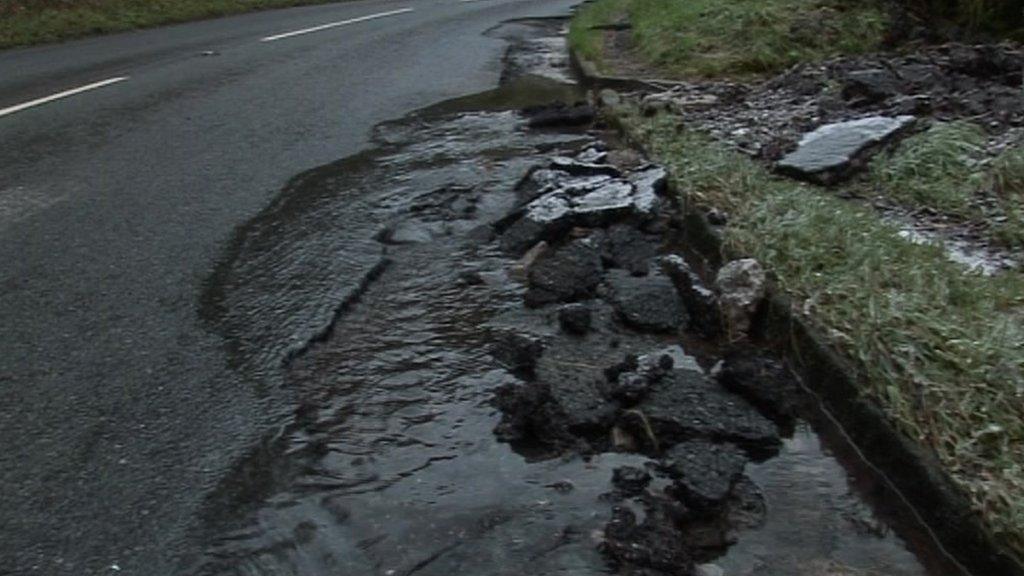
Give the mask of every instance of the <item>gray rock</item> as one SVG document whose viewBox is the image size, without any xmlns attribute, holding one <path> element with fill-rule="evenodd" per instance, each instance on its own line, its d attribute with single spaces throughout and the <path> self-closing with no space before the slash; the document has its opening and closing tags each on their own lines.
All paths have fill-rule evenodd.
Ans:
<svg viewBox="0 0 1024 576">
<path fill-rule="evenodd" d="M 521 201 L 527 203 L 533 200 L 542 194 L 548 192 L 561 186 L 564 182 L 573 178 L 571 175 L 565 172 L 544 167 L 537 166 L 530 169 L 516 185 L 515 189 Z"/>
<path fill-rule="evenodd" d="M 595 110 L 589 104 L 578 104 L 573 106 L 557 105 L 527 111 L 528 121 L 528 126 L 532 128 L 541 128 L 571 126 L 579 126 L 590 124 L 595 118 Z"/>
<path fill-rule="evenodd" d="M 640 107 L 641 113 L 645 116 L 653 116 L 659 113 L 668 112 L 674 110 L 674 95 L 670 92 L 657 93 L 650 94 L 643 97 L 640 103 Z"/>
<path fill-rule="evenodd" d="M 640 194 L 631 183 L 599 174 L 590 174 L 577 179 L 562 181 L 557 189 L 543 194 L 527 204 L 522 210 L 514 215 L 512 223 L 506 227 L 501 237 L 501 249 L 514 253 L 520 253 L 542 240 L 552 241 L 574 227 L 601 227 L 623 218 L 651 219 L 655 214 L 658 207 L 657 198 L 648 193 Z"/>
<path fill-rule="evenodd" d="M 559 248 L 543 252 L 530 267 L 527 276 L 528 287 L 525 297 L 526 306 L 531 307 L 589 297 L 601 281 L 603 269 L 599 250 L 590 239 L 579 239 Z"/>
<path fill-rule="evenodd" d="M 587 441 L 599 445 L 608 441 L 608 432 L 614 420 L 616 409 L 615 405 L 607 400 L 595 382 L 585 378 L 561 378 L 551 382 L 535 379 L 513 385 L 502 386 L 496 392 L 495 403 L 502 412 L 502 418 L 495 431 L 500 440 L 513 442 L 525 440 L 556 452 L 566 448 L 588 450 Z"/>
<path fill-rule="evenodd" d="M 653 352 L 639 356 L 636 361 L 638 372 L 644 372 L 656 367 L 664 368 L 667 364 L 669 369 L 702 371 L 696 359 L 685 352 L 681 346 L 677 345 L 671 345 Z"/>
<path fill-rule="evenodd" d="M 537 363 L 544 351 L 543 341 L 539 338 L 531 335 L 518 333 L 504 333 L 490 347 L 490 353 L 512 373 L 529 375 L 533 373 Z"/>
<path fill-rule="evenodd" d="M 750 329 L 753 317 L 766 294 L 766 276 L 764 270 L 756 260 L 748 258 L 729 262 L 720 269 L 716 278 L 715 287 L 719 295 L 719 305 L 731 338 L 738 339 L 746 336 Z"/>
<path fill-rule="evenodd" d="M 673 370 L 670 374 L 658 381 L 637 408 L 635 413 L 643 415 L 644 425 L 649 427 L 660 448 L 677 442 L 699 438 L 734 443 L 756 458 L 768 457 L 778 450 L 780 440 L 776 426 L 762 415 L 746 400 L 730 392 L 700 372 L 692 370 Z M 640 438 L 649 437 L 647 431 L 636 431 L 636 423 L 622 423 L 623 428 Z"/>
<path fill-rule="evenodd" d="M 742 476 L 734 485 L 729 500 L 726 513 L 728 525 L 735 530 L 752 529 L 763 525 L 767 512 L 767 507 L 763 493 L 759 486 L 746 476 Z"/>
<path fill-rule="evenodd" d="M 604 238 L 603 253 L 607 263 L 614 267 L 624 269 L 635 275 L 645 275 L 649 272 L 651 260 L 656 256 L 660 242 L 659 238 L 646 235 L 641 232 L 634 226 L 627 224 L 616 224 L 609 228 Z"/>
<path fill-rule="evenodd" d="M 605 164 L 607 159 L 607 153 L 606 151 L 595 146 L 590 146 L 578 153 L 575 157 L 577 161 L 590 164 Z"/>
<path fill-rule="evenodd" d="M 574 176 L 588 176 L 603 175 L 615 177 L 621 176 L 621 172 L 616 167 L 606 164 L 591 163 L 563 156 L 559 156 L 552 159 L 549 167 L 554 170 L 562 171 L 570 174 Z"/>
<path fill-rule="evenodd" d="M 665 193 L 667 186 L 667 173 L 665 169 L 659 166 L 650 166 L 630 173 L 627 178 L 635 187 L 636 204 L 638 212 L 653 216 L 660 207 L 660 196 Z"/>
<path fill-rule="evenodd" d="M 579 335 L 584 335 L 591 330 L 592 314 L 590 309 L 587 305 L 580 303 L 565 304 L 559 308 L 558 315 L 558 319 L 562 330 L 570 334 Z"/>
<path fill-rule="evenodd" d="M 713 291 L 704 286 L 701 280 L 681 256 L 673 254 L 662 257 L 659 262 L 662 271 L 671 278 L 679 293 L 689 317 L 689 327 L 709 337 L 713 337 L 721 332 L 722 321 L 717 298 Z"/>
<path fill-rule="evenodd" d="M 618 573 L 641 575 L 689 576 L 693 574 L 694 563 L 687 539 L 679 528 L 675 518 L 669 517 L 669 511 L 657 507 L 648 510 L 642 522 L 638 523 L 635 515 L 628 507 L 614 506 L 612 512 L 612 517 L 606 525 L 601 550 L 616 568 Z"/>
<path fill-rule="evenodd" d="M 410 219 L 399 222 L 387 227 L 379 232 L 376 237 L 378 241 L 384 244 L 394 245 L 415 244 L 430 242 L 435 236 L 438 230 L 436 224 L 422 222 L 414 219 Z"/>
<path fill-rule="evenodd" d="M 852 170 L 860 167 L 874 149 L 902 133 L 914 123 L 914 116 L 885 117 L 875 116 L 867 118 L 826 125 L 804 135 L 795 150 L 780 160 L 776 166 L 780 172 L 799 178 L 823 184 L 832 184 L 849 175 Z"/>
<path fill-rule="evenodd" d="M 649 473 L 642 469 L 634 466 L 621 466 L 613 469 L 612 483 L 619 492 L 625 496 L 636 496 L 642 493 L 652 479 Z"/>
<path fill-rule="evenodd" d="M 692 510 L 702 514 L 717 512 L 725 503 L 734 485 L 742 475 L 747 459 L 744 453 L 736 447 L 727 443 L 718 444 L 702 439 L 696 439 L 677 444 L 667 451 L 659 467 L 674 480 L 672 492 Z"/>
<path fill-rule="evenodd" d="M 531 267 L 540 257 L 544 253 L 550 248 L 547 242 L 541 241 L 525 252 L 521 258 L 511 267 L 510 276 L 524 282 L 526 281 Z"/>
<path fill-rule="evenodd" d="M 636 329 L 655 332 L 674 332 L 679 330 L 686 318 L 684 309 L 674 285 L 668 277 L 658 273 L 652 273 L 645 277 L 635 277 L 622 270 L 610 270 L 607 275 L 608 299 L 625 323 Z"/>
<path fill-rule="evenodd" d="M 725 572 L 719 565 L 709 563 L 707 564 L 702 564 L 695 567 L 694 572 L 694 576 L 725 576 Z"/>
<path fill-rule="evenodd" d="M 858 70 L 848 72 L 843 79 L 842 96 L 845 100 L 855 100 L 855 105 L 876 103 L 896 95 L 898 91 L 898 84 L 896 76 L 888 70 L 877 68 Z"/>
<path fill-rule="evenodd" d="M 598 95 L 598 102 L 601 107 L 613 108 L 619 106 L 622 100 L 618 92 L 614 90 L 605 88 L 607 89 L 601 89 Z"/>
<path fill-rule="evenodd" d="M 731 351 L 726 355 L 715 374 L 716 379 L 729 390 L 743 397 L 774 419 L 784 425 L 791 425 L 798 413 L 799 385 L 795 378 L 782 363 L 744 347 Z"/>
</svg>

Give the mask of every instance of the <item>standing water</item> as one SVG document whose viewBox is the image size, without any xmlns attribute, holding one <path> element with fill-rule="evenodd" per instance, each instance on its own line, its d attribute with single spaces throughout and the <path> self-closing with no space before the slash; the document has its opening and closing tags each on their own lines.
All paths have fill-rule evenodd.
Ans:
<svg viewBox="0 0 1024 576">
<path fill-rule="evenodd" d="M 603 370 L 631 352 L 641 353 L 678 343 L 678 338 L 635 331 L 619 322 L 607 304 L 594 304 L 598 325 L 591 336 L 570 339 L 560 331 L 551 306 L 526 309 L 520 267 L 495 238 L 496 227 L 522 200 L 515 185 L 532 166 L 548 164 L 553 155 L 574 153 L 594 143 L 592 134 L 528 129 L 525 115 L 512 110 L 537 101 L 574 98 L 573 86 L 525 75 L 522 64 L 499 90 L 446 104 L 377 129 L 375 149 L 296 177 L 276 203 L 242 229 L 205 294 L 207 320 L 226 337 L 237 369 L 268 385 L 266 395 L 286 398 L 291 407 L 208 501 L 204 522 L 193 535 L 207 544 L 205 554 L 188 569 L 198 574 L 411 575 L 686 573 L 686 566 L 643 569 L 605 554 L 610 520 L 625 512 L 642 520 L 666 486 L 664 478 L 651 481 L 645 497 L 624 495 L 611 481 L 622 470 L 654 470 L 656 458 L 644 450 L 598 440 L 588 448 L 501 442 L 494 432 L 504 418 L 493 399 L 500 390 L 518 387 L 524 377 L 493 346 L 510 334 L 528 334 L 548 344 L 538 372 L 543 379 L 601 379 Z M 690 550 L 708 573 L 773 575 L 937 575 L 957 573 L 912 525 L 886 522 L 890 515 L 871 500 L 853 458 L 837 459 L 809 425 L 799 419 L 774 456 L 747 461 L 742 482 L 748 494 L 710 545 Z M 551 39 L 559 23 L 517 23 L 503 31 L 520 49 L 557 46 Z M 551 58 L 510 58 L 510 62 L 538 62 L 558 70 Z M 695 353 L 705 366 L 714 359 Z"/>
</svg>

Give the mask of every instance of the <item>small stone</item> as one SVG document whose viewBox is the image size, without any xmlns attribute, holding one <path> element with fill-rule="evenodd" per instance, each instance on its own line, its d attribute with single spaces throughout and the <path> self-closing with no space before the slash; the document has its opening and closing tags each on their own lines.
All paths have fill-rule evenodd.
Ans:
<svg viewBox="0 0 1024 576">
<path fill-rule="evenodd" d="M 792 423 L 798 413 L 799 385 L 794 377 L 781 362 L 745 348 L 740 348 L 729 353 L 719 364 L 715 378 L 724 386 L 731 391 L 742 396 L 776 421 L 787 425 Z"/>
<path fill-rule="evenodd" d="M 531 335 L 516 333 L 507 333 L 491 346 L 490 353 L 511 372 L 518 373 L 532 374 L 535 370 L 537 363 L 544 351 L 544 345 L 541 339 Z"/>
<path fill-rule="evenodd" d="M 766 275 L 758 260 L 748 258 L 729 262 L 719 270 L 714 284 L 719 295 L 719 305 L 731 338 L 738 339 L 746 336 L 750 329 L 753 317 L 766 294 Z"/>
<path fill-rule="evenodd" d="M 527 275 L 529 287 L 525 295 L 526 306 L 533 307 L 590 296 L 600 282 L 603 269 L 598 249 L 587 239 L 580 239 L 554 250 L 545 251 L 530 268 Z"/>
<path fill-rule="evenodd" d="M 657 114 L 672 111 L 674 106 L 673 95 L 668 91 L 663 93 L 657 93 L 644 96 L 640 104 L 641 113 L 645 116 L 653 116 Z"/>
<path fill-rule="evenodd" d="M 612 447 L 616 450 L 626 452 L 633 452 L 637 450 L 637 443 L 633 437 L 618 426 L 613 426 L 611 430 L 611 441 Z"/>
<path fill-rule="evenodd" d="M 604 258 L 611 266 L 624 269 L 635 275 L 646 275 L 650 268 L 650 261 L 657 255 L 659 242 L 658 238 L 643 234 L 634 226 L 627 224 L 616 224 L 609 228 L 604 238 L 603 249 Z"/>
<path fill-rule="evenodd" d="M 662 257 L 659 261 L 661 269 L 673 282 L 678 291 L 689 317 L 689 327 L 708 337 L 712 337 L 720 333 L 722 321 L 717 297 L 711 290 L 705 287 L 699 277 L 681 256 L 673 254 Z"/>
<path fill-rule="evenodd" d="M 652 385 L 652 381 L 644 375 L 633 373 L 624 373 L 619 376 L 613 385 L 610 391 L 610 396 L 626 407 L 632 406 L 639 402 L 647 393 Z"/>
<path fill-rule="evenodd" d="M 568 480 L 560 480 L 547 485 L 546 487 L 551 488 L 560 493 L 567 493 L 573 491 L 575 488 L 574 484 Z"/>
<path fill-rule="evenodd" d="M 695 569 L 694 576 L 725 576 L 725 571 L 719 565 L 709 563 L 696 566 Z"/>
<path fill-rule="evenodd" d="M 485 283 L 484 279 L 480 273 L 480 272 L 472 270 L 466 270 L 459 273 L 457 282 L 461 285 L 466 286 L 472 286 L 481 285 Z"/>
<path fill-rule="evenodd" d="M 725 226 L 728 222 L 728 214 L 720 210 L 712 208 L 708 211 L 706 216 L 709 223 L 715 226 Z"/>
<path fill-rule="evenodd" d="M 625 496 L 629 497 L 641 495 L 652 479 L 649 473 L 640 468 L 632 466 L 620 466 L 613 470 L 612 484 Z"/>
<path fill-rule="evenodd" d="M 580 162 L 591 164 L 605 164 L 607 157 L 607 152 L 594 146 L 590 146 L 583 150 L 575 156 L 575 159 Z"/>
<path fill-rule="evenodd" d="M 619 106 L 621 103 L 621 96 L 614 90 L 605 88 L 601 90 L 598 95 L 598 102 L 599 106 L 607 108 L 613 108 Z"/>
<path fill-rule="evenodd" d="M 676 442 L 701 438 L 726 441 L 738 446 L 756 458 L 766 457 L 776 452 L 781 443 L 776 426 L 744 399 L 726 390 L 697 370 L 676 369 L 654 384 L 644 399 L 637 407 L 636 412 L 643 415 L 643 427 L 630 426 L 620 422 L 626 431 L 641 439 L 653 440 L 663 447 Z"/>
<path fill-rule="evenodd" d="M 606 164 L 601 164 L 586 162 L 571 158 L 560 156 L 552 159 L 549 166 L 553 170 L 562 171 L 577 177 L 584 176 L 596 176 L 601 175 L 615 177 L 621 176 L 621 172 L 613 166 Z"/>
<path fill-rule="evenodd" d="M 739 480 L 747 461 L 746 456 L 736 447 L 727 443 L 720 444 L 698 439 L 688 441 L 678 444 L 667 451 L 661 463 L 661 468 L 674 480 L 673 491 L 690 509 L 705 514 L 716 512 L 723 506 L 731 491 L 734 484 Z"/>
<path fill-rule="evenodd" d="M 521 257 L 513 266 L 510 275 L 521 280 L 525 281 L 528 275 L 530 269 L 540 255 L 547 251 L 549 246 L 547 242 L 541 241 L 536 244 Z"/>
<path fill-rule="evenodd" d="M 606 276 L 610 302 L 625 323 L 639 330 L 667 333 L 677 331 L 685 320 L 685 311 L 672 281 L 667 277 L 659 273 L 652 273 L 645 277 L 637 278 L 622 270 L 610 270 Z"/>
<path fill-rule="evenodd" d="M 580 303 L 573 303 L 564 305 L 559 308 L 558 315 L 559 324 L 564 331 L 570 334 L 577 335 L 584 335 L 590 331 L 592 318 L 592 314 L 590 309 L 587 305 Z"/>
<path fill-rule="evenodd" d="M 625 506 L 614 506 L 612 512 L 612 517 L 605 527 L 605 538 L 600 549 L 623 574 L 661 574 L 682 576 L 691 574 L 693 570 L 692 555 L 685 538 L 674 519 L 667 517 L 667 513 L 656 509 L 649 511 L 642 523 L 637 523 L 636 515 Z"/>
<path fill-rule="evenodd" d="M 846 74 L 843 80 L 842 97 L 846 100 L 853 100 L 855 105 L 873 104 L 894 96 L 898 93 L 897 80 L 893 73 L 883 69 L 876 68 L 852 71 Z"/>
</svg>

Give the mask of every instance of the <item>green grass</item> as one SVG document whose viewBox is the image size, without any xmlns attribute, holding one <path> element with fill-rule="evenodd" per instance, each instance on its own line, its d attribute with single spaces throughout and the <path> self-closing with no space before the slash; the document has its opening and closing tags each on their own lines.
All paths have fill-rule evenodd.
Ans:
<svg viewBox="0 0 1024 576">
<path fill-rule="evenodd" d="M 326 3 L 333 0 L 0 0 L 0 48 L 5 48 L 65 40 L 90 35 L 115 32 L 271 8 Z"/>
<path fill-rule="evenodd" d="M 590 27 L 615 21 L 628 14 L 637 58 L 662 69 L 667 77 L 733 77 L 777 72 L 799 62 L 818 61 L 837 55 L 867 52 L 879 48 L 887 24 L 883 10 L 872 1 L 828 0 L 599 0 L 581 9 L 573 23 L 570 35 L 570 44 L 585 55 L 600 62 L 604 33 Z"/>
<path fill-rule="evenodd" d="M 595 30 L 592 27 L 614 23 L 627 16 L 626 8 L 629 0 L 598 0 L 579 9 L 572 20 L 568 34 L 568 43 L 581 55 L 594 62 L 601 63 L 603 54 L 603 31 Z"/>
<path fill-rule="evenodd" d="M 870 387 L 864 391 L 875 399 L 906 435 L 933 449 L 1000 539 L 1013 549 L 1024 553 L 1024 313 L 1024 276 L 1013 272 L 990 278 L 969 272 L 947 259 L 940 247 L 910 243 L 869 209 L 839 199 L 828 192 L 770 175 L 761 165 L 697 133 L 681 129 L 669 117 L 644 118 L 631 110 L 621 115 L 632 136 L 643 143 L 656 160 L 669 166 L 675 184 L 687 203 L 728 210 L 731 218 L 724 236 L 731 255 L 756 257 L 773 272 L 778 288 L 789 294 L 838 351 L 851 358 Z M 1024 178 L 1024 157 L 1015 156 L 1003 172 L 1006 182 Z"/>
<path fill-rule="evenodd" d="M 872 193 L 879 194 L 910 208 L 925 207 L 984 225 L 992 241 L 1011 247 L 1024 247 L 1024 148 L 1019 144 L 1008 149 L 995 158 L 989 158 L 984 148 L 986 135 L 980 127 L 965 121 L 937 123 L 925 131 L 906 140 L 892 154 L 877 157 L 872 163 L 865 182 Z"/>
</svg>

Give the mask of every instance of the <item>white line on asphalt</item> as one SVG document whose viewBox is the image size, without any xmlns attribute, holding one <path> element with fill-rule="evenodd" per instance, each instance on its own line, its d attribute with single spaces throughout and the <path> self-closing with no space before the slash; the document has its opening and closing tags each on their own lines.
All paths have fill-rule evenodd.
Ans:
<svg viewBox="0 0 1024 576">
<path fill-rule="evenodd" d="M 412 8 L 406 8 L 397 10 L 369 15 L 342 21 L 333 22 L 313 27 L 280 34 L 266 37 L 261 39 L 261 42 L 269 42 L 296 36 L 320 31 L 350 24 L 411 12 L 415 9 Z"/>
<path fill-rule="evenodd" d="M 116 77 L 86 85 L 20 104 L 6 108 L 0 110 L 0 117 L 16 113 L 32 107 L 41 105 L 92 90 L 123 81 L 128 79 L 128 77 Z"/>
</svg>

